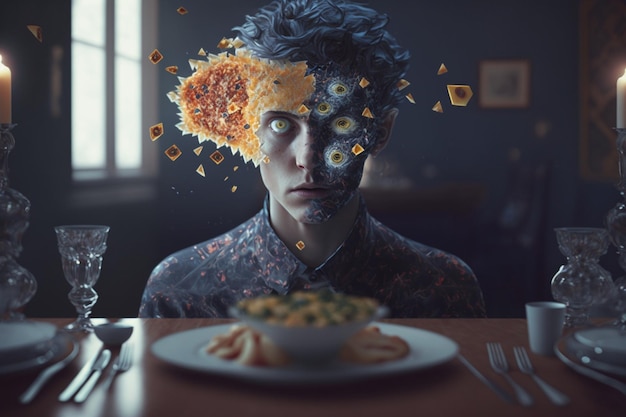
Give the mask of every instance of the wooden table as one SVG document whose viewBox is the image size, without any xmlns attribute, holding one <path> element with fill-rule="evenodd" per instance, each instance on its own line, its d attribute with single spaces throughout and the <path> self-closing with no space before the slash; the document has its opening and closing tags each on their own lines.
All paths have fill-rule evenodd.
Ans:
<svg viewBox="0 0 626 417">
<path fill-rule="evenodd" d="M 80 335 L 80 354 L 69 366 L 49 381 L 32 403 L 23 406 L 17 399 L 37 375 L 37 371 L 29 371 L 0 377 L 0 417 L 34 416 L 83 417 L 110 416 L 114 417 L 259 416 L 282 417 L 332 416 L 387 417 L 416 416 L 509 416 L 568 416 L 624 416 L 626 412 L 626 397 L 615 390 L 575 373 L 555 357 L 531 356 L 540 376 L 570 396 L 573 402 L 563 408 L 552 405 L 530 377 L 520 373 L 514 365 L 511 376 L 535 397 L 536 404 L 530 408 L 506 403 L 480 382 L 456 359 L 434 368 L 395 376 L 335 385 L 310 387 L 286 386 L 267 386 L 206 374 L 179 369 L 159 360 L 150 351 L 151 344 L 163 336 L 184 330 L 229 322 L 225 320 L 197 319 L 122 319 L 136 325 L 132 338 L 135 348 L 135 362 L 131 370 L 118 376 L 108 393 L 97 387 L 85 403 L 61 403 L 56 398 L 82 366 L 102 346 L 94 334 Z M 482 372 L 511 391 L 502 377 L 491 372 L 484 344 L 489 341 L 501 341 L 509 360 L 513 360 L 512 347 L 518 345 L 527 345 L 526 321 L 522 319 L 403 319 L 384 321 L 433 331 L 450 337 L 459 344 L 461 353 Z M 69 323 L 71 319 L 41 319 L 62 326 Z"/>
</svg>

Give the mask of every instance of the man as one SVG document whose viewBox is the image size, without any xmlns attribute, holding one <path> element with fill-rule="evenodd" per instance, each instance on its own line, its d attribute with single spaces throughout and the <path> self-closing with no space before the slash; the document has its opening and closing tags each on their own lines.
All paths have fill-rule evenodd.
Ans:
<svg viewBox="0 0 626 417">
<path fill-rule="evenodd" d="M 230 148 L 258 166 L 268 193 L 262 210 L 246 222 L 223 235 L 178 252 L 164 259 L 152 272 L 142 298 L 139 317 L 228 317 L 228 308 L 241 299 L 272 293 L 285 294 L 295 290 L 329 288 L 334 291 L 373 297 L 389 307 L 392 317 L 480 317 L 486 315 L 481 291 L 472 270 L 456 256 L 404 238 L 370 216 L 358 191 L 366 158 L 376 156 L 388 143 L 401 101 L 407 101 L 402 90 L 409 55 L 386 30 L 388 18 L 367 7 L 339 0 L 276 0 L 235 29 L 236 39 L 223 39 L 223 46 L 235 48 L 234 54 L 226 52 L 209 58 L 208 62 L 197 62 L 197 72 L 184 81 L 170 97 L 181 109 L 181 130 Z"/>
</svg>

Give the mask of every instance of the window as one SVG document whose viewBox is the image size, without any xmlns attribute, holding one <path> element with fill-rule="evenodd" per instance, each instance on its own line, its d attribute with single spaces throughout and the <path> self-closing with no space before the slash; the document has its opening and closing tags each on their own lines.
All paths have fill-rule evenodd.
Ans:
<svg viewBox="0 0 626 417">
<path fill-rule="evenodd" d="M 156 43 L 156 0 L 72 0 L 72 154 L 71 158 L 73 178 L 77 183 L 88 181 L 110 182 L 118 178 L 148 178 L 155 175 L 157 163 L 156 148 L 146 141 L 148 127 L 156 123 L 157 107 L 156 92 L 157 79 L 156 68 L 146 58 Z"/>
</svg>

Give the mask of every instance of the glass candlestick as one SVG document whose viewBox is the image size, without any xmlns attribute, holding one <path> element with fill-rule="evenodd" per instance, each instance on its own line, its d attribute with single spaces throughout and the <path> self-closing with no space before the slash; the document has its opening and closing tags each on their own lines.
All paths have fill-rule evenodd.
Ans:
<svg viewBox="0 0 626 417">
<path fill-rule="evenodd" d="M 10 318 L 19 319 L 25 316 L 19 311 L 35 294 L 37 287 L 37 283 L 33 275 L 16 261 L 22 250 L 22 237 L 29 225 L 30 201 L 19 192 L 9 187 L 8 168 L 8 157 L 15 144 L 15 140 L 11 132 L 14 124 L 0 124 L 0 318 Z"/>
<path fill-rule="evenodd" d="M 614 295 L 614 286 L 610 273 L 599 265 L 599 258 L 606 253 L 609 245 L 609 239 L 607 230 L 603 228 L 577 227 L 555 228 L 559 249 L 568 261 L 560 267 L 551 282 L 551 291 L 554 299 L 566 305 L 565 323 L 566 327 L 574 327 L 587 325 L 589 321 L 589 312 L 592 307 L 605 303 Z"/>
<path fill-rule="evenodd" d="M 619 179 L 616 185 L 621 196 L 621 200 L 607 213 L 606 219 L 606 223 L 609 234 L 610 240 L 617 250 L 618 256 L 618 263 L 622 270 L 626 271 L 626 128 L 617 128 L 617 145 L 618 157 Z M 626 328 L 626 276 L 623 275 L 615 279 L 616 295 L 616 303 L 614 304 L 619 316 L 618 323 L 622 326 Z"/>
</svg>

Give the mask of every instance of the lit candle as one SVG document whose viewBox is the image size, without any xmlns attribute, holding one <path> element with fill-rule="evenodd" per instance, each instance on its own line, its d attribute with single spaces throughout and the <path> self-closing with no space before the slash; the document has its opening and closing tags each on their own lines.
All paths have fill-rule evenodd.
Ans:
<svg viewBox="0 0 626 417">
<path fill-rule="evenodd" d="M 9 68 L 5 66 L 2 62 L 2 57 L 0 54 L 0 124 L 11 124 L 11 72 Z"/>
<path fill-rule="evenodd" d="M 617 81 L 617 109 L 616 128 L 626 128 L 626 68 L 623 74 Z"/>
</svg>

